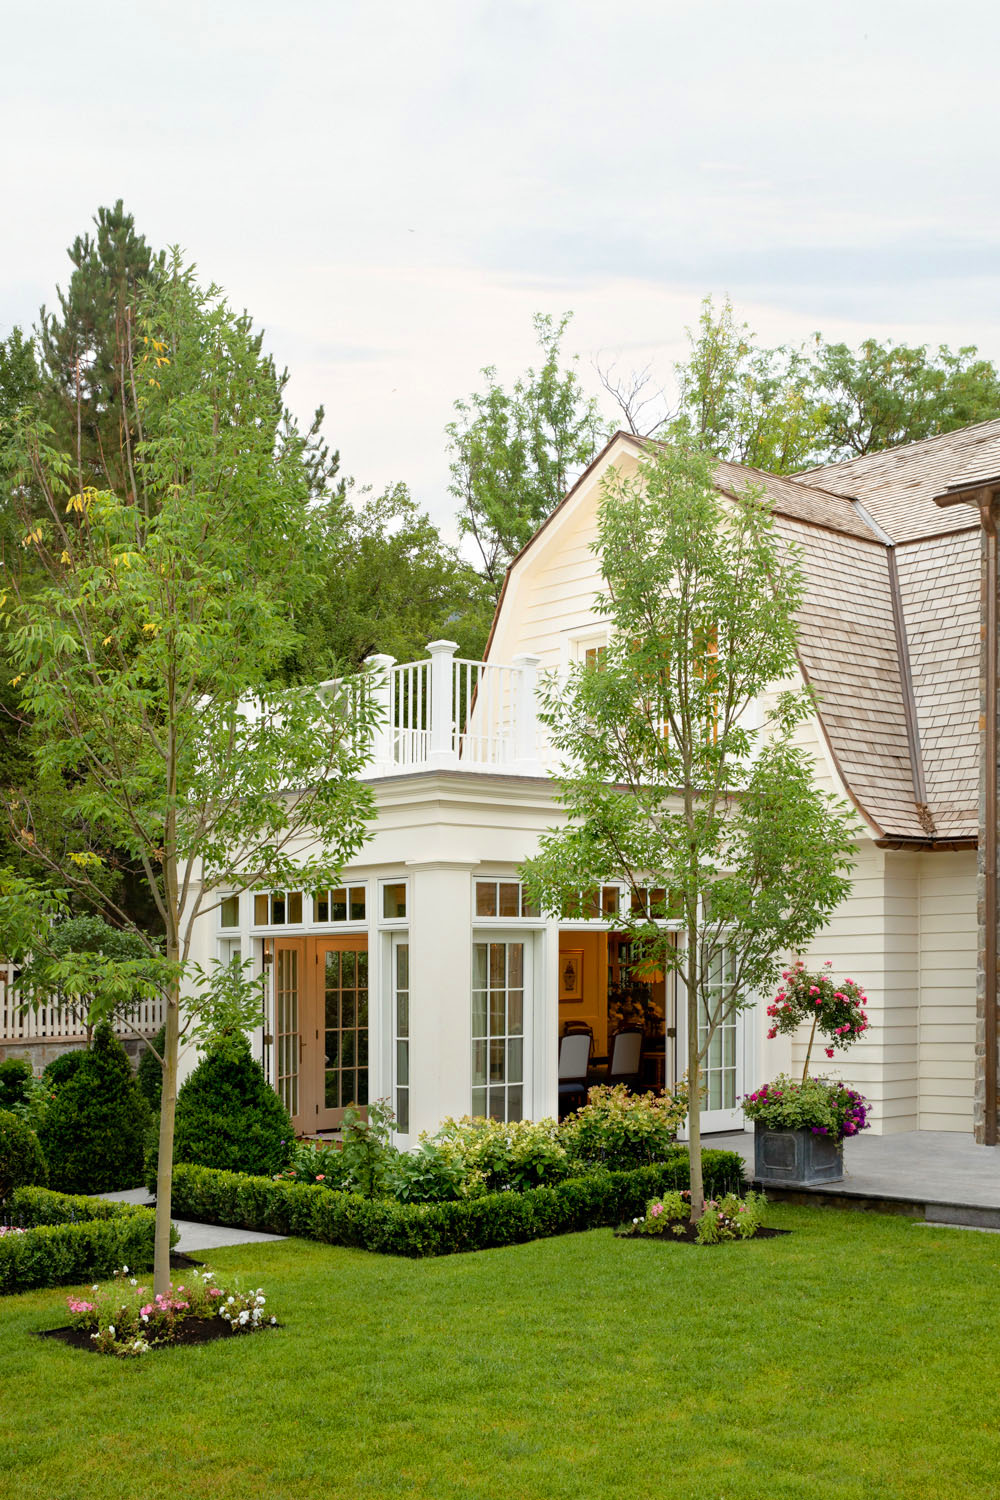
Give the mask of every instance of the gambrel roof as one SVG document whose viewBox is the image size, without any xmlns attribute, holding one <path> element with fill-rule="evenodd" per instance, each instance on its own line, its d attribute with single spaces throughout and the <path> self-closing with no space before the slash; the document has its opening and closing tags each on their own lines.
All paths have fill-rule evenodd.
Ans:
<svg viewBox="0 0 1000 1500">
<path fill-rule="evenodd" d="M 933 499 L 956 480 L 990 467 L 995 475 L 1000 447 L 1000 420 L 792 476 L 781 476 L 723 461 L 715 466 L 719 491 L 738 498 L 750 486 L 768 494 L 780 532 L 801 548 L 808 587 L 799 618 L 799 658 L 804 676 L 817 692 L 820 723 L 844 783 L 877 839 L 939 844 L 974 841 L 978 831 L 980 540 L 978 517 L 967 507 L 940 508 Z M 650 441 L 619 432 L 553 514 L 558 514 L 617 447 L 638 456 Z M 508 580 L 546 527 L 546 523 L 508 569 Z"/>
</svg>

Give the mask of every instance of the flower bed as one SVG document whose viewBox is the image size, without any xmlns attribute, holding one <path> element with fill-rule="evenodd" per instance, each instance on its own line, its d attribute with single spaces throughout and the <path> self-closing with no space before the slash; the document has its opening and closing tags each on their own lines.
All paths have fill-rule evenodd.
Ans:
<svg viewBox="0 0 1000 1500">
<path fill-rule="evenodd" d="M 126 1265 L 116 1271 L 110 1284 L 104 1287 L 95 1284 L 87 1296 L 68 1296 L 69 1328 L 48 1330 L 46 1335 L 94 1352 L 125 1358 L 138 1357 L 156 1347 L 184 1343 L 202 1343 L 216 1337 L 255 1332 L 278 1324 L 275 1316 L 266 1311 L 266 1298 L 261 1287 L 247 1292 L 215 1285 L 214 1273 L 207 1269 L 187 1271 L 183 1282 L 171 1282 L 169 1294 L 153 1294 Z"/>
<path fill-rule="evenodd" d="M 642 1212 L 651 1195 L 689 1185 L 688 1150 L 674 1147 L 664 1161 L 622 1172 L 599 1169 L 563 1180 L 550 1187 L 492 1193 L 453 1202 L 407 1203 L 332 1190 L 323 1185 L 269 1179 L 180 1164 L 175 1167 L 172 1204 L 178 1216 L 267 1232 L 288 1234 L 387 1254 L 420 1257 L 483 1249 L 596 1227 L 616 1225 Z M 701 1154 L 707 1192 L 719 1195 L 743 1185 L 743 1160 L 737 1153 L 707 1150 Z"/>
<path fill-rule="evenodd" d="M 23 1187 L 15 1191 L 3 1206 L 12 1223 L 7 1233 L 0 1236 L 0 1293 L 11 1293 L 32 1288 L 87 1281 L 111 1275 L 123 1263 L 144 1268 L 153 1265 L 154 1211 L 134 1205 Z"/>
<path fill-rule="evenodd" d="M 645 1212 L 617 1231 L 618 1238 L 653 1238 L 704 1245 L 709 1245 L 738 1240 L 771 1237 L 789 1232 L 770 1229 L 763 1225 L 763 1211 L 767 1201 L 764 1195 L 749 1192 L 743 1197 L 734 1192 L 726 1193 L 722 1198 L 705 1200 L 702 1216 L 694 1223 L 690 1222 L 691 1201 L 689 1191 L 673 1191 L 652 1200 L 647 1204 Z"/>
</svg>

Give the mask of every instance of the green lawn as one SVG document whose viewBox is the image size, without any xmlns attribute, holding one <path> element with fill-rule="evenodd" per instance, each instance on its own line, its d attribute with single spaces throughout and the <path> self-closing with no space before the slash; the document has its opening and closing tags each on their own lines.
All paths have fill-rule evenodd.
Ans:
<svg viewBox="0 0 1000 1500">
<path fill-rule="evenodd" d="M 0 1494 L 26 1500 L 113 1497 L 428 1497 L 432 1500 L 602 1500 L 606 1497 L 742 1500 L 996 1497 L 1000 1477 L 1000 1236 L 926 1227 L 900 1218 L 809 1208 L 775 1207 L 769 1221 L 795 1231 L 792 1237 L 709 1249 L 614 1239 L 607 1229 L 472 1255 L 408 1262 L 297 1241 L 219 1251 L 214 1268 L 264 1284 L 285 1327 L 278 1332 L 122 1363 L 28 1336 L 63 1321 L 61 1290 L 0 1299 Z"/>
</svg>

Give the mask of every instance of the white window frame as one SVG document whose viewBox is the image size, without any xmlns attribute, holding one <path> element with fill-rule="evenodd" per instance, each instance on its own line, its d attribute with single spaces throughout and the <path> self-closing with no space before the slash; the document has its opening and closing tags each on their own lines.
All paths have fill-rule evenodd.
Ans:
<svg viewBox="0 0 1000 1500">
<path fill-rule="evenodd" d="M 350 891 L 360 889 L 364 891 L 365 917 L 347 917 L 338 920 L 331 917 L 321 921 L 317 913 L 318 903 L 316 899 L 317 891 L 312 889 L 304 899 L 309 901 L 313 928 L 317 929 L 322 933 L 351 931 L 358 932 L 367 930 L 370 924 L 370 914 L 371 894 L 370 883 L 364 879 L 345 879 L 340 884 L 322 888 L 330 892 L 343 889 L 347 893 L 348 913 L 350 909 Z M 303 910 L 305 917 L 305 904 Z"/>
<path fill-rule="evenodd" d="M 301 889 L 302 905 L 302 917 L 298 922 L 272 923 L 270 917 L 272 897 L 283 894 L 287 902 L 288 895 L 297 893 L 286 888 L 278 889 L 270 888 L 266 890 L 258 889 L 250 892 L 250 919 L 249 930 L 256 934 L 281 934 L 288 931 L 301 932 L 308 928 L 307 914 L 307 904 L 312 898 L 304 888 Z M 269 921 L 264 924 L 257 923 L 255 919 L 256 896 L 267 896 Z"/>
<path fill-rule="evenodd" d="M 378 927 L 393 930 L 408 926 L 410 920 L 412 893 L 409 877 L 402 875 L 378 878 L 377 887 L 377 903 L 375 920 Z M 384 890 L 386 886 L 402 885 L 406 888 L 404 916 L 390 917 L 384 916 Z"/>
</svg>

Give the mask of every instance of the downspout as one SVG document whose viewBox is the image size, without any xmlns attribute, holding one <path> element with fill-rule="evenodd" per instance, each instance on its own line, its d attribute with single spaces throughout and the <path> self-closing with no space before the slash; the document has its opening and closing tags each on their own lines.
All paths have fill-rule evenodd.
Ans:
<svg viewBox="0 0 1000 1500">
<path fill-rule="evenodd" d="M 997 1145 L 997 1074 L 998 1070 L 997 1003 L 997 937 L 999 920 L 997 875 L 998 811 L 998 674 L 1000 667 L 998 656 L 998 540 L 995 490 L 985 488 L 977 500 L 985 545 L 985 715 L 984 738 L 985 784 L 984 813 L 984 981 L 985 995 L 984 1018 L 985 1083 L 984 1092 L 984 1145 Z"/>
</svg>

